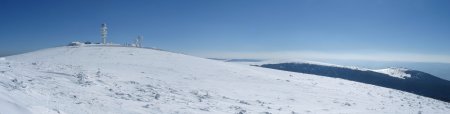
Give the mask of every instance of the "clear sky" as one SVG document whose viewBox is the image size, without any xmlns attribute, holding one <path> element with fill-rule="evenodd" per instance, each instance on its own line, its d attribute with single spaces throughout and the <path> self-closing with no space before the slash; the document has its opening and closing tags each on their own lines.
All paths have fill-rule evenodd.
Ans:
<svg viewBox="0 0 450 114">
<path fill-rule="evenodd" d="M 450 0 L 444 0 L 175 0 L 72 0 L 46 0 L 42 1 L 30 0 L 0 0 L 0 55 L 6 55 L 62 45 L 75 40 L 100 42 L 100 24 L 106 22 L 109 27 L 109 41 L 117 43 L 130 42 L 139 35 L 144 35 L 144 46 L 153 47 L 205 57 L 254 58 L 267 58 L 288 57 L 354 59 L 365 60 L 426 62 L 437 62 L 450 63 Z"/>
</svg>

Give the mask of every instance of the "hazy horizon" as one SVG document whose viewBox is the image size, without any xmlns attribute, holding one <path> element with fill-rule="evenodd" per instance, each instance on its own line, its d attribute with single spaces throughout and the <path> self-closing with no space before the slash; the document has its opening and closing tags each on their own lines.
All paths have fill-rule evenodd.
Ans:
<svg viewBox="0 0 450 114">
<path fill-rule="evenodd" d="M 353 66 L 362 68 L 377 69 L 382 69 L 392 67 L 408 68 L 409 69 L 422 71 L 428 73 L 429 73 L 443 79 L 448 80 L 450 81 L 450 63 L 446 63 L 426 62 L 413 62 L 391 61 L 386 61 L 354 60 L 332 59 L 304 58 L 299 57 L 294 59 L 300 59 L 314 61 L 322 62 L 347 66 Z M 270 58 L 258 57 L 254 58 L 244 57 L 233 57 L 211 56 L 207 56 L 195 55 L 197 56 L 205 58 L 229 59 L 248 59 L 263 60 L 267 60 Z M 10 56 L 11 55 L 16 55 L 14 54 L 9 54 L 7 55 L 0 55 L 0 57 Z M 271 58 L 274 59 L 284 59 L 282 58 Z M 15 53 L 18 54 L 22 54 L 20 53 Z"/>
</svg>

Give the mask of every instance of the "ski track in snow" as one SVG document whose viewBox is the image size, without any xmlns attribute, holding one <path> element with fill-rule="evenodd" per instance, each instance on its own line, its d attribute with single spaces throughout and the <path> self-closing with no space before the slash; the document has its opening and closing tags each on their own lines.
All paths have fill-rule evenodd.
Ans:
<svg viewBox="0 0 450 114">
<path fill-rule="evenodd" d="M 444 114 L 450 112 L 450 104 L 448 103 L 396 90 L 345 80 L 269 69 L 217 61 L 180 54 L 149 49 L 126 47 L 95 47 L 57 47 L 19 55 L 7 57 L 0 61 L 0 110 L 4 112 L 8 111 L 12 113 L 61 114 L 115 114 L 120 113 L 133 114 L 152 113 L 156 114 L 165 113 L 190 113 L 195 114 L 208 113 L 260 113 L 264 114 L 291 113 L 295 114 L 312 113 L 385 113 L 408 114 L 415 113 Z M 7 110 L 2 107 L 15 107 Z"/>
</svg>

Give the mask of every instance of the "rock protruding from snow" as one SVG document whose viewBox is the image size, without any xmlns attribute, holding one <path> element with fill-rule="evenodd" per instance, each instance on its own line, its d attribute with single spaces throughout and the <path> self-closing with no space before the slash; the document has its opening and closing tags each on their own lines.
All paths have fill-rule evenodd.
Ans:
<svg viewBox="0 0 450 114">
<path fill-rule="evenodd" d="M 408 78 L 412 77 L 411 76 L 411 74 L 408 74 L 405 72 L 409 70 L 405 68 L 387 68 L 385 69 L 373 70 L 373 71 L 389 75 L 395 77 L 403 79 Z"/>
</svg>

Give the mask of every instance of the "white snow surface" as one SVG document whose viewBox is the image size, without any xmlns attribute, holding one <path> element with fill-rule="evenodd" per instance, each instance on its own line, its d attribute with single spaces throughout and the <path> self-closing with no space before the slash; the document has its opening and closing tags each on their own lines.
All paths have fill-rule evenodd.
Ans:
<svg viewBox="0 0 450 114">
<path fill-rule="evenodd" d="M 19 102 L 12 97 L 8 95 L 4 88 L 0 88 L 0 114 L 31 114 L 31 113 L 27 108 L 22 105 L 24 104 L 19 104 Z"/>
<path fill-rule="evenodd" d="M 385 69 L 373 70 L 371 71 L 382 73 L 395 77 L 403 79 L 411 77 L 411 75 L 406 73 L 405 71 L 409 70 L 408 69 L 402 68 L 387 68 Z"/>
<path fill-rule="evenodd" d="M 396 90 L 345 80 L 263 68 L 212 60 L 174 53 L 149 49 L 126 47 L 115 47 L 87 46 L 85 47 L 59 47 L 42 50 L 19 55 L 6 57 L 6 60 L 0 62 L 0 113 L 15 114 L 15 113 L 56 114 L 156 114 L 183 113 L 187 114 L 234 113 L 267 113 L 280 114 L 295 113 L 299 114 L 308 113 L 351 113 L 355 114 L 366 113 L 412 114 L 410 113 L 443 114 L 450 112 L 450 104 L 448 103 Z"/>
</svg>

